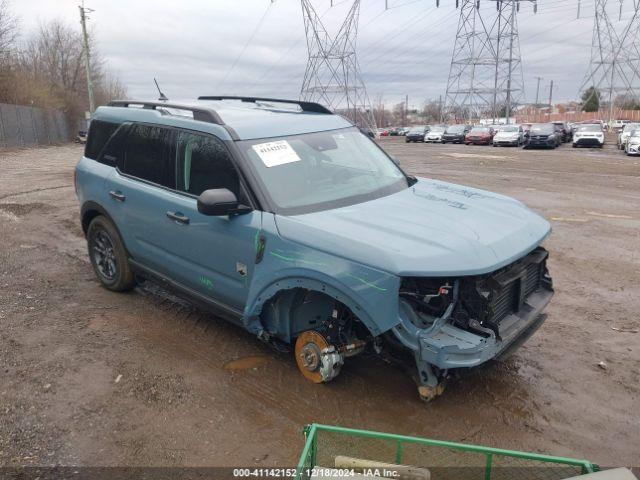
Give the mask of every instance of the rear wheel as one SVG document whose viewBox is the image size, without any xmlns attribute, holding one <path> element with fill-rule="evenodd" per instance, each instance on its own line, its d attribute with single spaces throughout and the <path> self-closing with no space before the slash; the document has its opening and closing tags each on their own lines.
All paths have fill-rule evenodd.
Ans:
<svg viewBox="0 0 640 480">
<path fill-rule="evenodd" d="M 134 274 L 128 262 L 128 256 L 121 238 L 115 226 L 107 217 L 99 215 L 92 220 L 87 231 L 88 253 L 95 273 L 102 285 L 106 288 L 113 291 L 123 291 L 130 290 L 135 284 Z"/>
</svg>

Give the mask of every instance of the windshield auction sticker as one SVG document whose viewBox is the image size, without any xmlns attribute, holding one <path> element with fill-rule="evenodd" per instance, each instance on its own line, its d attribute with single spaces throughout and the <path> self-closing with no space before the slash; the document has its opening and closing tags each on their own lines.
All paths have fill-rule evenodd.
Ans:
<svg viewBox="0 0 640 480">
<path fill-rule="evenodd" d="M 300 161 L 300 158 L 290 144 L 285 140 L 277 141 L 258 144 L 251 146 L 258 155 L 267 168 L 295 162 Z"/>
</svg>

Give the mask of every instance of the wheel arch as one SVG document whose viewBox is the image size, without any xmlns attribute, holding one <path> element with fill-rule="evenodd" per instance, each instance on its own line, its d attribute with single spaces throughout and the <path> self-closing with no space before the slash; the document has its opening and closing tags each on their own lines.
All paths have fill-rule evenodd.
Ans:
<svg viewBox="0 0 640 480">
<path fill-rule="evenodd" d="M 128 256 L 130 255 L 123 237 L 117 224 L 106 210 L 99 204 L 93 201 L 86 201 L 81 208 L 81 223 L 83 232 L 85 236 L 87 235 L 89 226 L 92 220 L 98 216 L 104 216 L 110 221 L 115 228 L 126 251 Z"/>
<path fill-rule="evenodd" d="M 314 329 L 311 319 L 316 317 L 312 314 L 308 320 L 299 317 L 300 313 L 317 313 L 321 315 L 326 314 L 336 301 L 348 308 L 369 331 L 374 336 L 381 333 L 380 329 L 372 316 L 357 298 L 351 294 L 346 286 L 336 284 L 335 279 L 323 278 L 313 278 L 306 276 L 289 276 L 273 282 L 261 290 L 251 303 L 247 305 L 247 318 L 257 319 L 269 333 L 288 343 L 292 340 L 296 333 L 305 329 Z M 294 312 L 296 296 L 301 292 L 310 295 L 320 303 L 316 305 L 310 305 L 301 312 Z"/>
</svg>

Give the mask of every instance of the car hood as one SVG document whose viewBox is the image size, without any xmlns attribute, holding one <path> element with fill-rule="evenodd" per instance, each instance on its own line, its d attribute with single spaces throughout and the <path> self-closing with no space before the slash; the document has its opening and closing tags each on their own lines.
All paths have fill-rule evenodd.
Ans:
<svg viewBox="0 0 640 480">
<path fill-rule="evenodd" d="M 549 223 L 520 202 L 505 196 L 481 190 L 420 177 L 415 185 L 392 195 L 346 207 L 294 216 L 275 216 L 280 235 L 288 240 L 394 274 L 408 276 L 431 276 L 472 275 L 490 272 L 508 264 L 528 253 L 543 241 L 550 231 Z"/>
</svg>

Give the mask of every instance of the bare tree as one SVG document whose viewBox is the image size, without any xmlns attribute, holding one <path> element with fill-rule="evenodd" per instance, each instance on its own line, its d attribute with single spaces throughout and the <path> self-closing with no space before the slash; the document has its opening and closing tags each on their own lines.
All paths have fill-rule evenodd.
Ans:
<svg viewBox="0 0 640 480">
<path fill-rule="evenodd" d="M 15 44 L 18 37 L 18 21 L 16 17 L 12 15 L 9 9 L 9 4 L 7 0 L 0 0 L 0 59 L 6 55 L 12 53 L 15 47 Z"/>
</svg>

